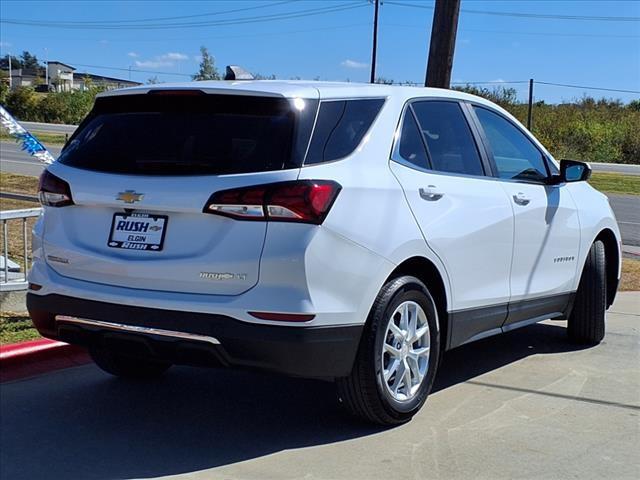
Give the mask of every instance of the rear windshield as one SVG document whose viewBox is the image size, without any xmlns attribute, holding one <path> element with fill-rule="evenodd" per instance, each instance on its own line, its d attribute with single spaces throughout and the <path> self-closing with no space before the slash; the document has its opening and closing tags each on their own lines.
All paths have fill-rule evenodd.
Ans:
<svg viewBox="0 0 640 480">
<path fill-rule="evenodd" d="M 102 172 L 153 175 L 173 175 L 228 174 L 269 171 L 300 167 L 302 163 L 317 109 L 317 101 L 305 99 L 305 108 L 295 108 L 289 99 L 249 96 L 197 94 L 187 95 L 173 94 L 163 95 L 149 94 L 116 96 L 97 99 L 95 107 L 66 145 L 59 159 L 62 164 Z"/>
</svg>

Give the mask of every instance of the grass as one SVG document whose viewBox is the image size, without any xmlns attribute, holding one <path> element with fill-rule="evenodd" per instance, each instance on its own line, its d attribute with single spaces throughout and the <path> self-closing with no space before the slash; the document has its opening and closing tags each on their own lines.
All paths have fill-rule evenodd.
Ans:
<svg viewBox="0 0 640 480">
<path fill-rule="evenodd" d="M 46 146 L 52 145 L 55 146 L 62 146 L 66 142 L 66 138 L 65 134 L 57 134 L 41 132 L 41 133 L 31 131 L 31 133 L 41 142 Z M 3 129 L 0 133 L 0 141 L 15 141 L 15 137 L 13 137 L 7 133 Z"/>
<path fill-rule="evenodd" d="M 640 195 L 640 175 L 626 175 L 614 173 L 608 173 L 594 172 L 589 182 L 593 187 L 603 192 L 608 193 L 621 194 Z"/>
<path fill-rule="evenodd" d="M 640 291 L 640 260 L 624 258 L 622 265 L 622 274 L 621 283 L 619 289 L 621 291 Z"/>
<path fill-rule="evenodd" d="M 0 191 L 5 192 L 29 194 L 36 195 L 38 187 L 38 177 L 29 176 L 0 172 Z M 7 210 L 4 206 L 0 209 Z"/>
<path fill-rule="evenodd" d="M 41 337 L 33 325 L 28 313 L 14 312 L 0 312 L 0 345 L 2 345 L 37 339 Z"/>
</svg>

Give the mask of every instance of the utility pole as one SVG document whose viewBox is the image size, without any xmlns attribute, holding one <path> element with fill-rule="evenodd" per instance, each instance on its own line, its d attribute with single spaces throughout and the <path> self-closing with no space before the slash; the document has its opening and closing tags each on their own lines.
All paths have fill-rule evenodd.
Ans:
<svg viewBox="0 0 640 480">
<path fill-rule="evenodd" d="M 48 68 L 48 51 L 46 47 L 44 48 L 45 54 L 45 81 L 47 88 L 47 92 L 48 90 L 49 83 Z"/>
<path fill-rule="evenodd" d="M 532 123 L 532 116 L 533 96 L 534 80 L 530 78 L 529 82 L 528 103 L 527 127 L 527 129 L 531 131 Z"/>
<path fill-rule="evenodd" d="M 9 72 L 9 88 L 11 91 L 12 87 L 12 58 L 10 53 L 8 54 Z"/>
<path fill-rule="evenodd" d="M 378 24 L 379 4 L 379 0 L 374 0 L 374 17 L 373 36 L 372 55 L 371 66 L 370 79 L 370 83 L 375 83 L 376 58 L 377 54 L 377 40 Z"/>
<path fill-rule="evenodd" d="M 428 87 L 449 88 L 454 54 L 458 20 L 460 7 L 460 0 L 436 0 L 432 28 L 425 84 Z"/>
</svg>

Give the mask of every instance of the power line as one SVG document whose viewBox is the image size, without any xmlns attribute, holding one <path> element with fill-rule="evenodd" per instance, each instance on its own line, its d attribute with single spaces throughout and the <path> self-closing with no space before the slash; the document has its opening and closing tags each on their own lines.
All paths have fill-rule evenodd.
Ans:
<svg viewBox="0 0 640 480">
<path fill-rule="evenodd" d="M 548 36 L 571 37 L 583 37 L 606 38 L 640 38 L 640 35 L 628 35 L 606 34 L 569 33 L 551 32 L 534 32 L 512 31 L 502 31 L 494 30 L 474 29 L 460 28 L 460 32 L 494 33 L 495 34 L 522 35 L 541 36 L 550 37 Z M 404 28 L 412 28 L 424 30 L 424 25 L 418 25 L 396 24 L 391 23 L 385 25 L 390 26 Z"/>
<path fill-rule="evenodd" d="M 548 14 L 523 13 L 517 12 L 510 12 L 488 11 L 468 9 L 461 9 L 461 13 L 481 14 L 486 15 L 544 19 L 567 20 L 594 21 L 612 21 L 635 22 L 640 21 L 640 17 L 608 16 L 592 16 L 570 15 Z M 434 10 L 433 6 L 405 3 L 393 1 L 386 1 L 385 4 L 408 7 L 427 9 Z"/>
<path fill-rule="evenodd" d="M 621 89 L 616 89 L 604 87 L 583 86 L 579 85 L 555 83 L 534 80 L 534 83 L 537 84 L 553 86 L 571 88 L 588 90 L 607 91 L 625 93 L 640 94 L 640 91 Z M 524 84 L 529 83 L 529 80 L 503 81 L 498 80 L 493 81 L 462 82 L 453 82 L 452 85 L 462 86 L 469 85 L 499 85 Z"/>
<path fill-rule="evenodd" d="M 539 81 L 535 81 L 536 84 L 548 85 L 555 86 L 572 88 L 590 90 L 608 91 L 625 93 L 640 94 L 640 91 L 636 90 L 631 90 L 617 89 L 598 87 L 589 86 L 585 86 L 566 84 L 560 84 L 556 83 Z"/>
<path fill-rule="evenodd" d="M 275 14 L 249 17 L 243 17 L 214 21 L 178 23 L 125 25 L 75 24 L 64 23 L 54 24 L 50 22 L 13 19 L 0 19 L 0 23 L 26 26 L 50 28 L 71 29 L 112 30 L 145 30 L 164 29 L 187 28 L 209 27 L 216 26 L 227 26 L 256 23 L 260 23 L 272 21 L 292 19 L 344 11 L 367 6 L 367 3 L 355 2 L 347 4 L 343 4 L 339 6 L 332 5 L 332 6 Z"/>
<path fill-rule="evenodd" d="M 485 85 L 494 84 L 498 85 L 503 84 L 519 84 L 528 83 L 528 80 L 505 81 L 499 80 L 492 81 L 484 81 L 462 82 L 452 82 L 452 85 Z"/>
<path fill-rule="evenodd" d="M 146 22 L 183 19 L 190 18 L 198 18 L 208 16 L 213 16 L 259 9 L 276 6 L 293 2 L 299 0 L 284 0 L 277 2 L 273 2 L 262 5 L 229 10 L 188 15 L 167 17 L 159 17 L 143 19 L 108 20 L 97 20 L 93 21 L 89 20 L 81 21 L 58 21 L 52 20 L 48 23 L 55 24 L 110 24 L 125 23 Z"/>
<path fill-rule="evenodd" d="M 209 40 L 220 39 L 249 38 L 258 37 L 279 36 L 283 35 L 303 33 L 319 31 L 326 31 L 352 28 L 367 27 L 371 27 L 371 22 L 341 25 L 313 28 L 301 30 L 292 30 L 255 33 L 232 35 L 221 35 L 202 37 L 197 38 L 195 37 L 166 38 L 168 37 L 151 39 L 141 38 L 124 38 L 120 37 L 106 40 L 110 43 L 113 42 L 160 42 L 188 40 L 193 41 L 200 41 L 204 42 Z M 56 37 L 56 40 L 69 41 L 97 41 L 101 38 L 82 38 L 78 37 L 68 38 Z M 51 36 L 30 36 L 29 39 L 43 39 L 50 40 Z"/>
<path fill-rule="evenodd" d="M 168 75 L 186 77 L 192 78 L 192 75 L 172 72 L 166 72 L 128 68 L 105 66 L 84 64 L 69 61 L 71 62 L 67 62 L 76 66 L 109 70 L 130 72 L 143 73 L 149 73 L 161 75 Z M 77 75 L 82 75 L 82 73 L 89 73 L 87 72 L 82 72 Z"/>
</svg>

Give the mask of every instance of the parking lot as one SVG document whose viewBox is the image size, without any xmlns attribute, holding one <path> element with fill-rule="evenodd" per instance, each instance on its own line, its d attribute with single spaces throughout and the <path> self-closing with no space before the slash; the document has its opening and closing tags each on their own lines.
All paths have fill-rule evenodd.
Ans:
<svg viewBox="0 0 640 480">
<path fill-rule="evenodd" d="M 352 479 L 453 478 L 640 478 L 640 293 L 622 293 L 608 314 L 608 332 L 603 343 L 595 348 L 578 348 L 566 342 L 564 322 L 547 322 L 459 348 L 447 354 L 434 391 L 423 410 L 409 424 L 387 430 L 356 423 L 336 408 L 333 386 L 325 382 L 297 380 L 244 372 L 182 368 L 173 368 L 162 381 L 131 383 L 111 378 L 92 365 L 63 370 L 38 377 L 1 385 L 1 451 L 0 476 L 5 479 L 72 478 L 94 479 L 147 478 L 184 475 L 190 478 L 348 478 Z"/>
</svg>

